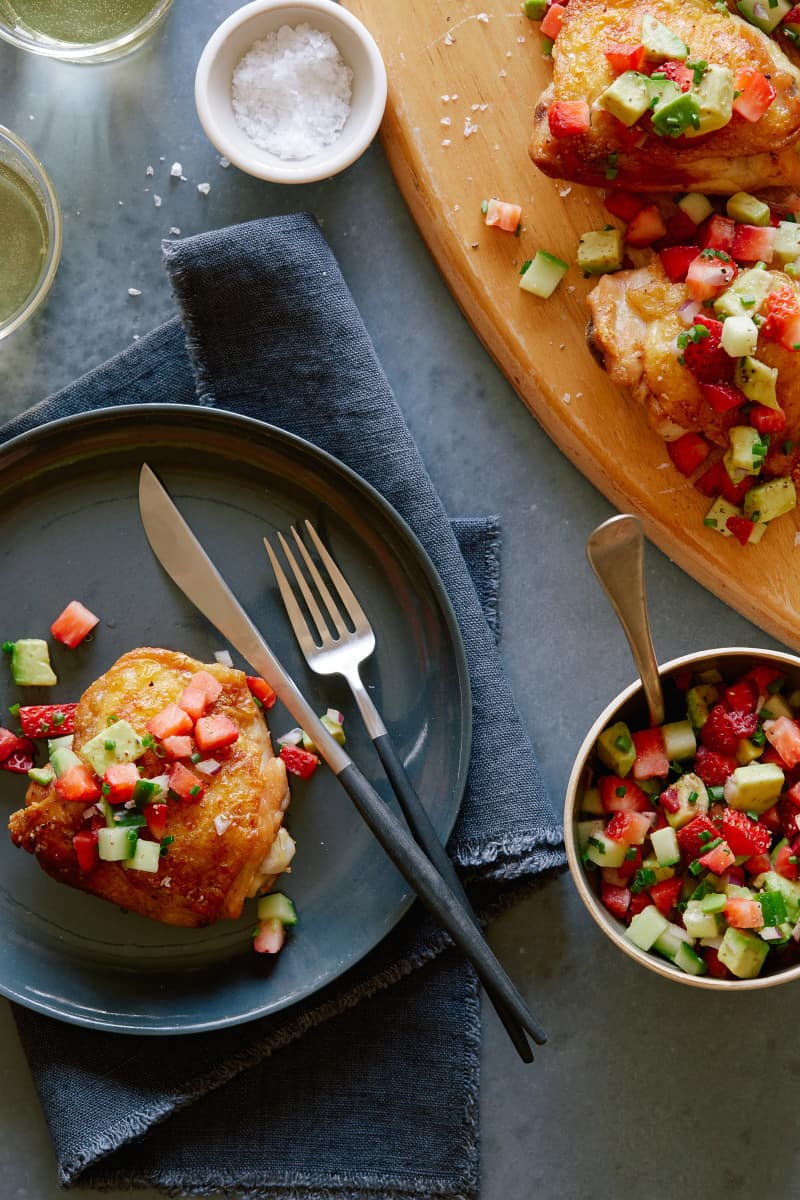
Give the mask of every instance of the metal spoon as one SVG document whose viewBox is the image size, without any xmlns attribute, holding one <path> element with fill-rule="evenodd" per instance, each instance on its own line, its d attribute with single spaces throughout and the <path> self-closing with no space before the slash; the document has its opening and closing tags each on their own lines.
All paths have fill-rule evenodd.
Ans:
<svg viewBox="0 0 800 1200">
<path fill-rule="evenodd" d="M 621 515 L 609 519 L 594 530 L 587 542 L 587 558 L 610 601 L 626 635 L 638 673 L 641 679 L 648 708 L 651 728 L 664 723 L 664 704 L 663 693 L 649 625 L 643 567 L 644 538 L 641 522 L 633 515 Z"/>
</svg>

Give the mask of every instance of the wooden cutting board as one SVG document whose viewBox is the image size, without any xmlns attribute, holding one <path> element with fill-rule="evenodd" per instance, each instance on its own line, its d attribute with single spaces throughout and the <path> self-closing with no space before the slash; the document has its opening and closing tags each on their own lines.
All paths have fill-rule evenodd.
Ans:
<svg viewBox="0 0 800 1200">
<path fill-rule="evenodd" d="M 364 21 L 379 43 L 389 74 L 389 100 L 382 128 L 383 144 L 401 191 L 457 302 L 488 350 L 536 418 L 571 461 L 621 510 L 639 514 L 651 539 L 683 569 L 769 633 L 800 650 L 800 546 L 794 542 L 800 522 L 792 515 L 778 520 L 759 546 L 743 548 L 702 525 L 708 502 L 672 467 L 661 439 L 649 428 L 642 409 L 612 385 L 585 347 L 586 297 L 591 286 L 573 266 L 552 298 L 544 302 L 518 289 L 519 266 L 542 247 L 573 263 L 580 234 L 609 220 L 595 191 L 546 179 L 529 161 L 527 147 L 536 99 L 551 77 L 550 63 L 542 56 L 539 26 L 523 16 L 516 0 L 408 0 L 345 0 L 346 6 Z M 523 230 L 519 238 L 484 226 L 479 204 L 490 195 L 523 204 Z"/>
</svg>

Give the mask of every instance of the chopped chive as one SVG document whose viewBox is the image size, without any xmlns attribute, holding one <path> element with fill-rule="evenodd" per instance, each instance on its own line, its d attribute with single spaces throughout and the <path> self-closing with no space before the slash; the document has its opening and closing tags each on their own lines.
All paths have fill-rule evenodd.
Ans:
<svg viewBox="0 0 800 1200">
<path fill-rule="evenodd" d="M 714 802 L 722 802 L 724 798 L 724 788 L 720 786 L 710 786 L 707 790 L 710 799 Z"/>
<path fill-rule="evenodd" d="M 200 762 L 202 757 L 199 752 L 196 752 L 191 755 L 190 760 L 194 764 Z"/>
<path fill-rule="evenodd" d="M 189 795 L 193 797 L 199 794 L 201 790 L 201 786 L 199 784 L 194 786 L 189 790 Z"/>
<path fill-rule="evenodd" d="M 746 810 L 746 816 L 755 822 L 758 822 L 759 814 L 751 810 Z"/>
<path fill-rule="evenodd" d="M 116 742 L 113 740 L 104 740 L 104 749 L 107 751 L 113 751 L 116 747 Z"/>
<path fill-rule="evenodd" d="M 15 717 L 19 716 L 20 710 L 20 706 L 18 702 L 8 708 L 9 714 Z"/>
<path fill-rule="evenodd" d="M 618 786 L 615 790 L 615 795 L 620 798 L 625 796 L 627 790 L 625 786 Z"/>
<path fill-rule="evenodd" d="M 10 655 L 14 652 L 14 648 L 15 644 L 13 641 L 6 641 L 2 643 L 2 650 L 4 654 Z"/>
<path fill-rule="evenodd" d="M 632 740 L 626 735 L 621 735 L 615 739 L 615 747 L 623 753 L 628 752 L 632 747 Z"/>
<path fill-rule="evenodd" d="M 770 694 L 774 694 L 781 691 L 785 683 L 785 679 L 782 677 L 778 677 L 767 684 L 767 689 Z"/>
</svg>

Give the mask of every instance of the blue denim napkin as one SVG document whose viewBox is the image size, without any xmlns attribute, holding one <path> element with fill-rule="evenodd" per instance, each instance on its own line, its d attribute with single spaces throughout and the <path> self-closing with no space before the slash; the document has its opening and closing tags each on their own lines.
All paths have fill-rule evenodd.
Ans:
<svg viewBox="0 0 800 1200">
<path fill-rule="evenodd" d="M 195 1195 L 223 1190 L 285 1200 L 467 1198 L 478 1194 L 479 1007 L 476 980 L 429 917 L 416 907 L 371 955 L 341 979 L 284 1014 L 215 1033 L 159 1040 L 88 1032 L 19 1008 L 14 1012 L 56 1149 L 61 1183 L 115 1189 L 149 1186 Z M 181 317 L 0 430 L 1 441 L 58 416 L 115 404 L 161 402 L 212 404 L 269 421 L 307 438 L 341 459 L 379 489 L 407 520 L 427 549 L 453 601 L 467 651 L 473 692 L 475 734 L 465 800 L 448 849 L 474 883 L 483 911 L 495 910 L 564 861 L 561 838 L 497 652 L 500 533 L 492 520 L 448 521 L 407 429 L 334 258 L 311 217 L 290 215 L 165 244 L 164 250 Z"/>
</svg>

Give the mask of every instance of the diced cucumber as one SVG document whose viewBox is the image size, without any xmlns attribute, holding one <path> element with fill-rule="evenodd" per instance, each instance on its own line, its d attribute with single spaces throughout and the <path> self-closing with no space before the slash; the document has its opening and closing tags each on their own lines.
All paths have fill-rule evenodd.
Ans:
<svg viewBox="0 0 800 1200">
<path fill-rule="evenodd" d="M 273 919 L 279 919 L 284 926 L 291 926 L 297 924 L 297 914 L 294 903 L 288 897 L 281 893 L 273 893 L 259 899 L 257 911 L 259 921 Z"/>
<path fill-rule="evenodd" d="M 716 914 L 724 911 L 727 901 L 727 897 L 725 893 L 719 893 L 713 892 L 705 895 L 699 902 L 702 910 L 707 913 Z"/>
<path fill-rule="evenodd" d="M 67 735 L 56 738 L 48 739 L 47 743 L 48 753 L 48 757 L 51 757 L 54 750 L 60 747 L 65 747 L 71 750 L 73 747 L 74 735 Z"/>
<path fill-rule="evenodd" d="M 729 898 L 750 900 L 754 900 L 754 893 L 746 886 L 730 883 L 725 886 L 725 895 Z"/>
<path fill-rule="evenodd" d="M 659 865 L 658 860 L 654 854 L 643 857 L 642 865 L 642 871 L 652 871 L 656 883 L 662 882 L 675 876 L 675 869 L 671 866 L 663 866 Z"/>
<path fill-rule="evenodd" d="M 673 962 L 680 946 L 693 943 L 691 937 L 682 927 L 667 922 L 667 928 L 656 938 L 652 948 Z"/>
<path fill-rule="evenodd" d="M 714 213 L 713 206 L 705 195 L 698 193 L 690 193 L 677 200 L 677 206 L 698 226 Z"/>
<path fill-rule="evenodd" d="M 727 216 L 740 223 L 764 227 L 770 225 L 771 211 L 767 204 L 751 194 L 744 192 L 738 192 L 728 198 L 726 205 Z"/>
<path fill-rule="evenodd" d="M 547 0 L 524 0 L 523 7 L 524 15 L 530 19 L 536 21 L 542 20 L 546 14 L 547 10 Z"/>
<path fill-rule="evenodd" d="M 568 270 L 568 264 L 559 258 L 543 250 L 538 250 L 531 261 L 522 270 L 519 281 L 519 287 L 523 290 L 541 298 L 549 298 L 553 293 Z"/>
<path fill-rule="evenodd" d="M 727 521 L 730 516 L 742 516 L 742 510 L 736 505 L 719 496 L 711 505 L 704 518 L 704 525 L 725 537 L 733 536 L 727 526 Z"/>
<path fill-rule="evenodd" d="M 164 775 L 150 779 L 139 779 L 134 786 L 133 799 L 136 805 L 142 807 L 148 803 L 160 802 L 167 794 L 169 780 L 168 776 Z"/>
<path fill-rule="evenodd" d="M 748 979 L 757 977 L 768 953 L 769 947 L 765 942 L 749 931 L 729 927 L 725 932 L 718 954 L 719 960 L 738 978 Z"/>
<path fill-rule="evenodd" d="M 673 866 L 680 861 L 680 850 L 676 834 L 673 828 L 668 825 L 660 829 L 651 832 L 650 837 L 654 853 L 659 866 L 664 867 Z"/>
<path fill-rule="evenodd" d="M 689 900 L 683 914 L 683 919 L 686 930 L 692 937 L 697 938 L 715 937 L 719 931 L 716 917 L 713 912 L 707 911 L 703 906 L 703 901 Z M 719 904 L 720 901 L 724 901 L 724 897 L 714 896 L 715 903 Z"/>
<path fill-rule="evenodd" d="M 621 269 L 624 259 L 624 241 L 622 231 L 615 227 L 603 230 L 586 232 L 580 237 L 576 259 L 578 267 L 587 275 L 594 275 L 614 272 Z"/>
<path fill-rule="evenodd" d="M 579 849 L 583 853 L 587 848 L 590 838 L 595 836 L 604 829 L 604 823 L 602 820 L 589 820 L 585 821 L 579 821 L 576 826 L 576 831 Z"/>
<path fill-rule="evenodd" d="M 645 951 L 650 950 L 656 941 L 667 929 L 670 924 L 654 905 L 650 905 L 633 917 L 625 935 L 630 940 L 641 949 Z"/>
<path fill-rule="evenodd" d="M 666 724 L 662 728 L 666 757 L 671 762 L 679 762 L 694 756 L 696 752 L 696 739 L 691 722 L 687 720 Z"/>
<path fill-rule="evenodd" d="M 777 801 L 784 784 L 784 773 L 776 764 L 770 763 L 752 762 L 746 766 L 738 767 L 726 781 L 724 787 L 724 797 L 729 806 L 743 812 L 752 811 L 760 814 L 766 811 Z"/>
<path fill-rule="evenodd" d="M 106 828 L 98 829 L 98 854 L 100 859 L 106 861 L 123 861 L 133 857 L 136 851 L 138 839 L 138 834 L 135 828 L 116 827 L 112 828 Z"/>
<path fill-rule="evenodd" d="M 581 812 L 588 813 L 598 816 L 602 815 L 604 811 L 602 805 L 601 796 L 598 788 L 588 788 L 583 794 L 581 805 Z"/>
<path fill-rule="evenodd" d="M 108 768 L 117 763 L 133 762 L 142 756 L 146 749 L 140 737 L 125 719 L 115 722 L 86 742 L 79 750 L 80 757 L 102 778 Z"/>
<path fill-rule="evenodd" d="M 55 686 L 58 681 L 50 662 L 48 645 L 45 640 L 33 638 L 23 638 L 14 642 L 11 654 L 11 668 L 14 681 L 18 686 Z"/>
<path fill-rule="evenodd" d="M 764 3 L 759 0 L 738 0 L 737 7 L 742 17 L 765 33 L 769 34 L 777 27 L 793 7 L 789 0 L 768 0 Z"/>
<path fill-rule="evenodd" d="M 125 860 L 122 864 L 128 869 L 137 870 L 156 874 L 159 868 L 160 856 L 160 842 L 147 841 L 137 838 L 133 855 Z M 128 830 L 127 832 L 136 832 Z"/>
<path fill-rule="evenodd" d="M 625 777 L 629 772 L 635 762 L 636 752 L 629 727 L 625 722 L 619 721 L 602 732 L 597 739 L 596 752 L 602 763 L 618 776 Z"/>
<path fill-rule="evenodd" d="M 54 749 L 50 758 L 50 763 L 52 767 L 56 778 L 60 777 L 73 767 L 77 765 L 81 765 L 81 760 L 73 751 L 65 746 L 59 746 Z"/>
<path fill-rule="evenodd" d="M 53 765 L 49 763 L 41 768 L 34 767 L 28 770 L 28 776 L 33 782 L 45 787 L 56 778 Z"/>
<path fill-rule="evenodd" d="M 677 952 L 673 961 L 675 965 L 685 972 L 692 975 L 698 975 L 706 973 L 707 968 L 703 959 L 699 956 L 695 950 L 686 943 L 682 943 Z"/>
<path fill-rule="evenodd" d="M 344 746 L 346 742 L 346 736 L 342 724 L 331 719 L 327 714 L 323 714 L 320 718 L 322 724 L 331 735 L 340 745 Z"/>
<path fill-rule="evenodd" d="M 615 868 L 620 866 L 624 860 L 628 847 L 623 843 L 617 842 L 607 837 L 602 830 L 597 830 L 589 839 L 586 850 L 586 857 L 600 867 L 608 867 Z"/>
<path fill-rule="evenodd" d="M 791 476 L 773 478 L 755 486 L 746 493 L 744 500 L 744 514 L 749 520 L 768 522 L 794 509 L 797 502 L 795 486 Z"/>
</svg>

